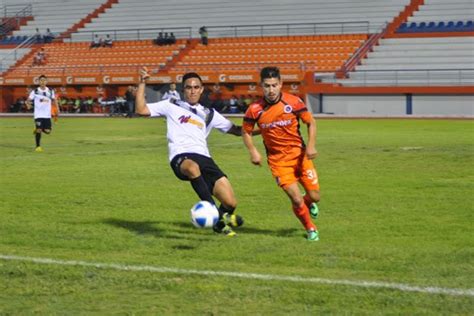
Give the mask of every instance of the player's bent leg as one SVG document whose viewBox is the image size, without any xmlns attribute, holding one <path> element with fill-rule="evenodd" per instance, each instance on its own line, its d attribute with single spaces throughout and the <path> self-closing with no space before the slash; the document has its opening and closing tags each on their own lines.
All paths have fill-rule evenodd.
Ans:
<svg viewBox="0 0 474 316">
<path fill-rule="evenodd" d="M 189 179 L 194 190 L 201 200 L 211 202 L 209 203 L 215 204 L 211 194 L 205 180 L 201 173 L 199 165 L 194 161 L 190 159 L 184 159 L 182 163 L 180 164 L 179 169 L 180 173 L 185 176 Z"/>
<path fill-rule="evenodd" d="M 293 206 L 296 207 L 300 206 L 303 202 L 303 198 L 301 194 L 300 190 L 296 182 L 292 184 L 286 185 L 282 187 L 282 188 L 288 196 L 290 199 Z"/>
<path fill-rule="evenodd" d="M 46 134 L 50 134 L 51 133 L 51 129 L 42 129 L 42 132 Z"/>
<path fill-rule="evenodd" d="M 294 213 L 304 227 L 307 232 L 307 239 L 311 241 L 319 240 L 319 234 L 316 226 L 311 220 L 309 210 L 304 201 L 297 183 L 292 184 L 283 186 L 283 189 L 290 199 L 292 203 Z"/>
<path fill-rule="evenodd" d="M 180 165 L 180 169 L 181 173 L 188 177 L 189 179 L 193 179 L 198 177 L 201 175 L 201 171 L 199 165 L 194 161 L 190 159 L 184 159 L 182 163 Z"/>
<path fill-rule="evenodd" d="M 221 219 L 216 226 L 214 230 L 217 231 L 222 227 L 228 226 L 229 228 L 242 226 L 244 222 L 243 218 L 241 216 L 234 214 L 234 211 L 237 206 L 237 201 L 232 187 L 229 180 L 225 177 L 221 177 L 215 182 L 213 192 L 214 196 L 221 202 L 219 209 L 219 214 Z"/>
<path fill-rule="evenodd" d="M 319 209 L 317 204 L 320 200 L 320 195 L 319 190 L 307 190 L 305 195 L 304 196 L 304 201 L 308 208 L 309 208 L 310 214 L 313 219 L 317 218 L 319 214 Z"/>
<path fill-rule="evenodd" d="M 226 207 L 230 209 L 235 209 L 237 206 L 237 201 L 232 187 L 227 177 L 221 177 L 215 182 L 213 191 L 213 195 Z"/>
</svg>

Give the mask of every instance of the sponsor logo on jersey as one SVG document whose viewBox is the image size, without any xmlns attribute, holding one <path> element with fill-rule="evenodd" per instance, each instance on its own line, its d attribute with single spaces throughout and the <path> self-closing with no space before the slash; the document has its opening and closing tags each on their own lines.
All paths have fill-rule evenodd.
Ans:
<svg viewBox="0 0 474 316">
<path fill-rule="evenodd" d="M 185 124 L 187 123 L 195 125 L 199 127 L 199 128 L 203 128 L 204 126 L 204 124 L 203 123 L 196 120 L 192 118 L 191 117 L 190 115 L 186 116 L 187 115 L 183 115 L 178 118 L 178 119 L 181 124 Z"/>
<path fill-rule="evenodd" d="M 287 126 L 291 124 L 293 120 L 289 119 L 288 120 L 284 120 L 276 121 L 268 123 L 261 123 L 260 126 L 261 129 L 265 129 L 277 127 Z"/>
</svg>

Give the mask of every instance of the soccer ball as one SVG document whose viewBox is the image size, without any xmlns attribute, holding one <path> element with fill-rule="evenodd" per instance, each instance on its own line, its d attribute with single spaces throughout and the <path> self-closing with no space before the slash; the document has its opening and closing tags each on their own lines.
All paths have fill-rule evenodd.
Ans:
<svg viewBox="0 0 474 316">
<path fill-rule="evenodd" d="M 191 220 L 194 226 L 200 228 L 210 227 L 214 226 L 217 222 L 219 218 L 219 214 L 217 209 L 214 205 L 207 201 L 200 201 L 194 205 L 191 209 Z"/>
</svg>

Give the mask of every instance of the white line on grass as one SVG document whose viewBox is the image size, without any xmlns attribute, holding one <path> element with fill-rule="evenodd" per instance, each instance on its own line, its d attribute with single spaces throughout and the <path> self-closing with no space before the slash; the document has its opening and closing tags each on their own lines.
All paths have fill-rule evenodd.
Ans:
<svg viewBox="0 0 474 316">
<path fill-rule="evenodd" d="M 154 266 L 129 265 L 121 264 L 91 262 L 71 260 L 61 260 L 46 258 L 39 258 L 0 254 L 0 260 L 29 262 L 39 264 L 44 264 L 68 266 L 75 266 L 88 267 L 126 271 L 141 271 L 159 273 L 167 273 L 191 275 L 216 276 L 249 279 L 276 281 L 285 281 L 301 283 L 312 283 L 334 285 L 340 285 L 370 288 L 383 288 L 402 291 L 403 292 L 417 292 L 431 294 L 442 294 L 454 296 L 474 296 L 474 289 L 464 289 L 414 286 L 405 284 L 370 281 L 356 281 L 340 279 L 310 278 L 311 277 L 275 275 L 269 274 L 247 273 L 219 271 L 198 270 L 173 268 Z"/>
</svg>

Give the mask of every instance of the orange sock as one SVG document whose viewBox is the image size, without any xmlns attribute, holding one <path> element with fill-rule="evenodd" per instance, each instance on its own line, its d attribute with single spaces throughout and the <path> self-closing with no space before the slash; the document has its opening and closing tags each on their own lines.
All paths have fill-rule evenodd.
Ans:
<svg viewBox="0 0 474 316">
<path fill-rule="evenodd" d="M 309 210 L 305 203 L 303 203 L 298 207 L 294 207 L 293 205 L 293 211 L 296 216 L 300 221 L 302 223 L 306 230 L 317 230 L 317 228 L 312 221 L 310 217 Z"/>
<path fill-rule="evenodd" d="M 309 195 L 309 194 L 306 193 L 303 198 L 304 200 L 305 205 L 309 208 L 314 201 L 313 201 Z"/>
</svg>

